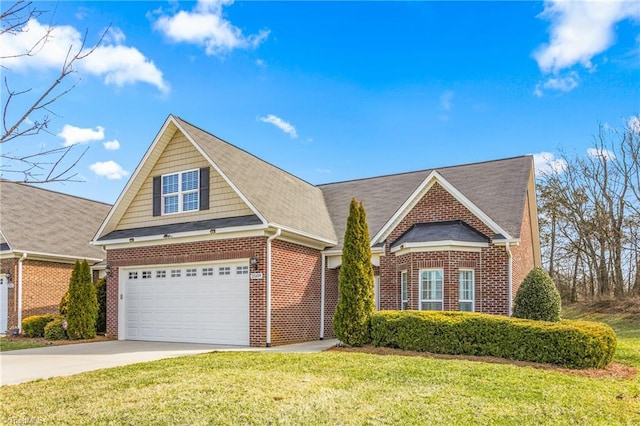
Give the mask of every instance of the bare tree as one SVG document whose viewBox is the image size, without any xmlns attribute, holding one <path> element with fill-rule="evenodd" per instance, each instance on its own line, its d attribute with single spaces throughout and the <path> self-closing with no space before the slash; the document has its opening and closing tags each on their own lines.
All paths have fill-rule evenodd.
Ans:
<svg viewBox="0 0 640 426">
<path fill-rule="evenodd" d="M 49 133 L 48 129 L 52 119 L 56 115 L 52 108 L 53 104 L 76 87 L 79 80 L 69 82 L 69 77 L 76 72 L 75 64 L 93 53 L 100 44 L 109 29 L 102 33 L 97 43 L 91 47 L 86 48 L 87 31 L 78 46 L 69 45 L 59 73 L 46 89 L 39 93 L 32 93 L 33 88 L 13 89 L 6 75 L 3 80 L 3 89 L 6 94 L 2 109 L 2 132 L 0 138 L 0 174 L 18 175 L 20 181 L 31 183 L 40 183 L 64 181 L 73 181 L 77 175 L 73 170 L 85 153 L 86 149 L 76 155 L 72 154 L 73 146 L 44 149 L 24 153 L 19 144 L 28 137 L 36 136 L 42 133 Z M 30 21 L 38 18 L 48 12 L 35 7 L 31 1 L 17 0 L 0 14 L 0 37 L 16 36 L 25 31 Z M 16 54 L 3 56 L 0 52 L 0 62 L 3 69 L 8 69 L 4 62 L 8 59 L 25 58 L 37 56 L 51 39 L 54 28 L 50 23 L 45 33 L 23 51 Z M 25 107 L 20 107 L 14 112 L 17 98 L 32 96 Z"/>
</svg>

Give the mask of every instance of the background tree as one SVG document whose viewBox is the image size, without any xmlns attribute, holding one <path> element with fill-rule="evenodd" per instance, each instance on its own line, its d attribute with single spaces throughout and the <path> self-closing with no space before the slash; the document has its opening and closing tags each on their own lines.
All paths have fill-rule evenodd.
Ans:
<svg viewBox="0 0 640 426">
<path fill-rule="evenodd" d="M 339 298 L 333 322 L 334 332 L 340 341 L 351 346 L 362 346 L 370 341 L 370 318 L 374 309 L 373 268 L 371 261 L 371 253 L 369 233 L 365 210 L 363 205 L 352 198 L 350 205 L 350 211 L 345 232 L 342 259 L 342 263 L 339 274 Z"/>
<path fill-rule="evenodd" d="M 544 263 L 564 298 L 571 301 L 597 297 L 609 297 L 622 298 L 640 291 L 640 264 L 639 260 L 640 232 L 640 120 L 634 116 L 622 130 L 601 126 L 591 148 L 586 156 L 563 157 L 563 167 L 539 176 L 538 187 L 541 239 Z"/>
<path fill-rule="evenodd" d="M 67 308 L 67 333 L 69 338 L 73 340 L 82 339 L 89 339 L 95 337 L 96 333 L 96 323 L 98 316 L 98 305 L 95 286 L 92 282 L 90 268 L 85 259 L 83 262 L 76 261 L 70 280 L 69 291 L 69 298 Z"/>
<path fill-rule="evenodd" d="M 6 63 L 17 59 L 26 60 L 40 53 L 53 36 L 53 26 L 49 25 L 45 33 L 23 51 L 13 54 L 3 54 L 0 48 L 0 67 L 5 71 L 2 83 L 4 92 L 1 117 L 2 121 L 2 131 L 0 135 L 0 173 L 20 176 L 17 180 L 30 183 L 41 183 L 74 180 L 76 173 L 72 171 L 87 149 L 75 156 L 71 154 L 75 145 L 50 149 L 43 149 L 32 152 L 20 148 L 20 142 L 26 138 L 49 132 L 48 128 L 55 113 L 52 108 L 57 101 L 76 87 L 78 80 L 71 82 L 68 78 L 76 72 L 75 64 L 90 55 L 100 44 L 109 29 L 105 30 L 94 47 L 85 48 L 86 34 L 79 46 L 70 45 L 63 60 L 60 72 L 44 89 L 34 92 L 33 87 L 17 89 L 11 86 L 6 71 L 11 70 Z M 37 8 L 31 1 L 17 0 L 1 10 L 0 17 L 0 38 L 14 37 L 28 30 L 29 22 L 44 15 L 47 11 Z M 18 97 L 23 101 L 16 104 Z"/>
</svg>

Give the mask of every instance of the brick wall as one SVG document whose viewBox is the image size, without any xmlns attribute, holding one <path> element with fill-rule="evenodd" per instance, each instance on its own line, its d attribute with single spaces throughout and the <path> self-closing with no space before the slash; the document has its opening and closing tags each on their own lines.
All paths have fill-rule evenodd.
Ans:
<svg viewBox="0 0 640 426">
<path fill-rule="evenodd" d="M 321 279 L 321 256 L 318 250 L 275 239 L 272 243 L 272 302 L 271 341 L 273 345 L 278 345 L 313 340 L 318 340 L 320 333 Z"/>
<path fill-rule="evenodd" d="M 23 261 L 22 266 L 23 277 L 22 282 L 23 287 L 22 296 L 22 319 L 33 315 L 52 314 L 57 314 L 59 310 L 59 303 L 68 289 L 70 279 L 73 268 L 72 264 L 35 260 L 27 258 Z M 5 271 L 11 270 L 14 289 L 8 289 L 8 306 L 9 310 L 8 329 L 18 328 L 17 319 L 17 309 L 18 263 L 18 259 L 4 259 L 1 263 L 0 270 Z"/>
<path fill-rule="evenodd" d="M 325 321 L 324 334 L 325 338 L 335 337 L 333 330 L 333 320 L 339 296 L 339 272 L 340 268 L 333 269 L 325 269 Z"/>
<path fill-rule="evenodd" d="M 475 295 L 476 311 L 497 314 L 508 314 L 508 257 L 503 247 L 490 246 L 478 252 L 445 251 L 410 253 L 398 256 L 390 252 L 390 244 L 416 223 L 422 223 L 453 220 L 462 220 L 490 238 L 494 232 L 436 182 L 431 188 L 390 234 L 385 244 L 385 256 L 381 256 L 380 267 L 381 309 L 400 309 L 401 305 L 400 270 L 408 270 L 409 305 L 411 309 L 418 309 L 419 299 L 419 269 L 438 268 L 443 269 L 444 310 L 458 310 L 459 287 L 458 280 L 458 271 L 462 268 L 473 268 L 475 272 Z"/>
<path fill-rule="evenodd" d="M 254 237 L 233 239 L 170 244 L 146 247 L 107 250 L 107 262 L 111 269 L 111 275 L 107 280 L 107 335 L 118 338 L 118 271 L 120 267 L 143 265 L 157 265 L 239 259 L 245 259 L 255 256 L 258 260 L 259 269 L 251 272 L 260 272 L 264 275 L 262 279 L 250 279 L 249 287 L 250 301 L 250 346 L 264 346 L 266 342 L 266 301 L 265 297 L 266 281 L 266 237 Z"/>
<path fill-rule="evenodd" d="M 532 232 L 532 227 L 528 202 L 525 202 L 525 206 L 523 216 L 520 234 L 520 245 L 512 247 L 513 263 L 513 292 L 512 296 L 515 300 L 515 296 L 522 282 L 526 276 L 534 267 L 534 254 Z"/>
</svg>

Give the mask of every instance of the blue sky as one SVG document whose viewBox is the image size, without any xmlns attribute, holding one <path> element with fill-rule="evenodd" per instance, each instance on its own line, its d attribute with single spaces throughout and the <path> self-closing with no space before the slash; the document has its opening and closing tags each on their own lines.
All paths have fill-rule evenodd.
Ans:
<svg viewBox="0 0 640 426">
<path fill-rule="evenodd" d="M 603 1 L 517 2 L 220 2 L 35 2 L 37 8 L 49 11 L 30 24 L 28 33 L 1 35 L 3 73 L 13 90 L 34 89 L 14 99 L 7 111 L 8 118 L 16 117 L 33 97 L 47 87 L 59 71 L 61 58 L 70 45 L 76 46 L 86 30 L 89 46 L 111 24 L 101 47 L 78 64 L 63 89 L 77 82 L 76 87 L 52 106 L 54 115 L 47 132 L 2 144 L 3 153 L 17 154 L 74 144 L 71 157 L 89 148 L 75 168 L 79 182 L 48 184 L 47 188 L 113 204 L 170 112 L 314 184 L 531 154 L 536 154 L 542 168 L 556 161 L 561 151 L 586 155 L 600 124 L 622 127 L 640 114 L 640 3 Z M 5 58 L 30 45 L 47 24 L 53 25 L 53 38 L 32 57 Z M 2 177 L 21 178 L 7 171 L 16 166 L 4 161 Z"/>
</svg>

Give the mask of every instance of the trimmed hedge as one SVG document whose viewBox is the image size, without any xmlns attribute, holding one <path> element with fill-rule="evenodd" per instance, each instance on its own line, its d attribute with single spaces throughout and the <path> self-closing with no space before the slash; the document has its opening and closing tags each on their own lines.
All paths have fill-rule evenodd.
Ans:
<svg viewBox="0 0 640 426">
<path fill-rule="evenodd" d="M 491 356 L 517 360 L 552 364 L 572 368 L 603 368 L 611 362 L 617 344 L 615 332 L 608 325 L 592 322 L 563 320 L 559 322 L 547 322 L 512 318 L 494 315 L 462 312 L 402 311 L 380 311 L 374 313 L 371 318 L 372 345 L 425 352 L 481 356 Z"/>
<path fill-rule="evenodd" d="M 53 315 L 33 315 L 35 316 L 30 316 L 22 320 L 22 330 L 23 334 L 27 337 L 44 337 L 44 333 L 45 327 L 48 323 L 54 320 L 55 316 Z"/>
<path fill-rule="evenodd" d="M 537 267 L 531 270 L 522 283 L 515 297 L 515 304 L 513 316 L 517 318 L 557 322 L 560 321 L 561 305 L 561 297 L 555 285 L 553 280 L 544 269 Z"/>
<path fill-rule="evenodd" d="M 63 340 L 67 339 L 66 325 L 66 321 L 64 317 L 56 317 L 53 321 L 49 322 L 45 327 L 44 332 L 44 336 L 46 340 Z"/>
</svg>

